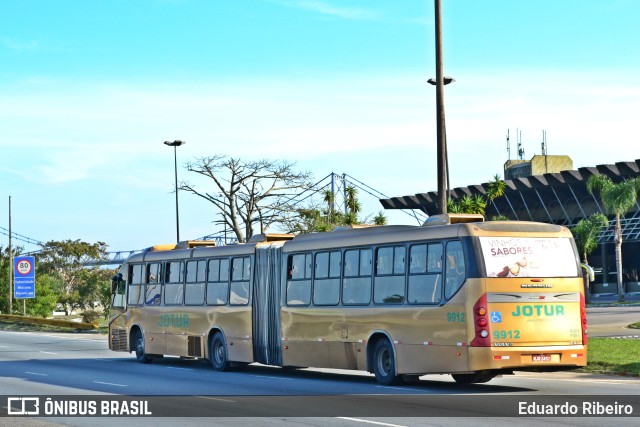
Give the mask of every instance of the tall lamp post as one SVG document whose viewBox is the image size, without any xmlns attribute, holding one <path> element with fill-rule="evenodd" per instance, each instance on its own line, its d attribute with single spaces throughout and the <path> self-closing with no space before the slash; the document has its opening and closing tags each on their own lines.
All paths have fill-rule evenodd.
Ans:
<svg viewBox="0 0 640 427">
<path fill-rule="evenodd" d="M 442 148 L 438 147 L 438 154 L 442 149 L 444 152 L 444 161 L 443 163 L 444 173 L 439 172 L 439 177 L 441 173 L 445 180 L 444 187 L 445 191 L 442 192 L 446 194 L 444 202 L 444 206 L 446 207 L 450 188 L 450 182 L 448 162 L 447 140 L 446 133 L 446 123 L 444 109 L 444 102 L 442 102 L 441 110 L 442 116 L 442 123 L 439 119 L 437 124 L 442 126 L 442 130 L 438 129 L 439 135 L 443 135 L 443 139 Z M 444 76 L 443 79 L 443 85 L 447 85 L 456 81 L 452 77 Z M 437 83 L 436 79 L 430 78 L 427 82 L 432 85 L 436 86 Z M 446 213 L 446 210 L 442 211 L 439 213 Z M 441 112 L 437 112 L 439 118 Z M 440 194 L 440 189 L 437 193 Z M 439 141 L 440 136 L 438 136 Z"/>
<path fill-rule="evenodd" d="M 180 242 L 179 223 L 178 193 L 177 176 L 177 147 L 184 145 L 187 141 L 177 140 L 171 141 L 173 142 L 167 141 L 164 142 L 165 145 L 174 147 L 174 166 L 175 188 L 175 197 L 176 219 L 176 240 L 178 244 Z"/>
<path fill-rule="evenodd" d="M 446 174 L 447 176 L 446 145 L 446 141 L 444 133 L 445 116 L 444 113 L 444 102 L 443 98 L 444 94 L 443 88 L 444 84 L 442 50 L 441 8 L 441 0 L 434 0 L 435 12 L 435 30 L 436 76 L 437 143 L 437 165 L 438 197 L 439 213 L 443 214 L 447 213 Z"/>
</svg>

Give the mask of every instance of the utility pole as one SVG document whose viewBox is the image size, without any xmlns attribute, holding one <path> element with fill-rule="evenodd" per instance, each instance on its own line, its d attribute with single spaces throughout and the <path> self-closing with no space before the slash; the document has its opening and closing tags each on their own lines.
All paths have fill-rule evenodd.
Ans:
<svg viewBox="0 0 640 427">
<path fill-rule="evenodd" d="M 447 190 L 447 181 L 448 167 L 447 165 L 445 129 L 444 96 L 444 81 L 443 70 L 442 47 L 441 8 L 441 0 L 434 0 L 435 8 L 435 22 L 436 78 L 436 100 L 437 122 L 437 170 L 438 200 L 439 213 L 443 214 L 447 213 L 447 201 L 448 197 Z"/>
<path fill-rule="evenodd" d="M 12 244 L 12 237 L 11 214 L 11 196 L 9 196 L 9 242 L 8 246 L 9 254 L 9 269 L 8 267 L 9 275 L 8 274 L 9 282 L 9 287 L 8 285 L 9 293 L 9 314 L 12 314 L 13 285 L 13 267 Z"/>
</svg>

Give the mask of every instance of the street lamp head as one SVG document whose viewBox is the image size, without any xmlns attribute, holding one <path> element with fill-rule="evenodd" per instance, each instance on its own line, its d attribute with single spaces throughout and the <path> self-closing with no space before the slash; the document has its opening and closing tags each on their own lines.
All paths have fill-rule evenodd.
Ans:
<svg viewBox="0 0 640 427">
<path fill-rule="evenodd" d="M 446 85 L 455 81 L 456 80 L 451 77 L 445 76 L 444 78 L 443 76 L 443 81 L 444 85 Z M 436 79 L 432 78 L 430 78 L 427 82 L 432 85 L 436 85 L 437 83 Z"/>
<path fill-rule="evenodd" d="M 164 141 L 164 144 L 168 146 L 178 147 L 179 146 L 186 144 L 186 141 L 179 140 L 175 140 L 173 141 Z"/>
</svg>

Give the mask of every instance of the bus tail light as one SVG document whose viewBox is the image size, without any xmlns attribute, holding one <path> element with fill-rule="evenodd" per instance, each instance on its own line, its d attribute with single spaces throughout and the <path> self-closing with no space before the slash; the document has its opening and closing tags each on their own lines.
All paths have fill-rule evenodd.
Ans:
<svg viewBox="0 0 640 427">
<path fill-rule="evenodd" d="M 582 330 L 583 345 L 587 345 L 588 341 L 587 330 L 587 320 L 585 300 L 584 296 L 581 292 L 580 297 L 580 310 Z"/>
<path fill-rule="evenodd" d="M 476 302 L 473 308 L 474 328 L 475 334 L 473 339 L 470 344 L 471 346 L 482 347 L 487 347 L 491 346 L 491 341 L 489 337 L 489 323 L 487 315 L 488 314 L 487 305 L 487 299 L 486 294 L 483 294 L 481 298 Z"/>
</svg>

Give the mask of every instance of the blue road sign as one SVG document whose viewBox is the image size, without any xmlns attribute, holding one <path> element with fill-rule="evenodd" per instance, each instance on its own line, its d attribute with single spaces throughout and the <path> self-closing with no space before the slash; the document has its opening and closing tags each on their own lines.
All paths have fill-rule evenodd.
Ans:
<svg viewBox="0 0 640 427">
<path fill-rule="evenodd" d="M 14 258 L 14 298 L 18 299 L 35 298 L 35 261 L 33 256 L 23 256 Z"/>
</svg>

